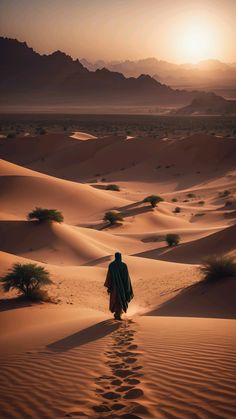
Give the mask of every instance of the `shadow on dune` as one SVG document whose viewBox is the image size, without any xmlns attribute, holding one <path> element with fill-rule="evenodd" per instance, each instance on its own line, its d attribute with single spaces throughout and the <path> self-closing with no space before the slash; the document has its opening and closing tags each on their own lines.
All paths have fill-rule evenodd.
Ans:
<svg viewBox="0 0 236 419">
<path fill-rule="evenodd" d="M 152 212 L 154 210 L 150 206 L 146 206 L 138 207 L 141 203 L 142 202 L 137 202 L 126 206 L 118 208 L 112 209 L 113 212 L 113 210 L 121 213 L 122 214 L 124 219 L 130 217 L 137 215 L 143 214 L 148 212 Z M 96 230 L 115 229 L 122 226 L 122 222 L 117 222 L 113 224 L 108 223 L 110 222 L 103 221 L 103 222 L 91 225 L 89 224 L 82 225 L 80 224 L 77 226 L 91 228 Z"/>
<path fill-rule="evenodd" d="M 236 278 L 226 278 L 226 279 L 211 283 L 204 281 L 199 282 L 184 289 L 177 295 L 166 302 L 156 309 L 144 314 L 148 316 L 159 316 L 182 317 L 194 317 L 211 318 L 234 319 L 236 318 L 235 294 L 236 290 Z"/>
<path fill-rule="evenodd" d="M 80 331 L 72 335 L 66 337 L 60 340 L 54 342 L 46 346 L 48 349 L 54 352 L 64 352 L 77 347 L 84 345 L 88 343 L 104 337 L 109 334 L 116 330 L 119 326 L 119 324 L 113 320 L 109 319 L 98 323 Z"/>
<path fill-rule="evenodd" d="M 149 206 L 143 206 L 141 207 L 134 208 L 127 210 L 121 210 L 122 214 L 123 214 L 124 218 L 133 216 L 138 215 L 149 212 L 151 212 L 154 210 Z"/>
<path fill-rule="evenodd" d="M 100 264 L 104 262 L 108 262 L 112 259 L 112 255 L 106 255 L 108 256 L 101 257 L 97 259 L 84 263 L 82 266 L 95 266 Z"/>
<path fill-rule="evenodd" d="M 41 304 L 38 302 L 34 302 L 34 303 L 27 300 L 26 298 L 22 297 L 14 297 L 16 298 L 4 299 L 0 299 L 0 312 L 11 310 L 18 309 L 26 307 L 30 307 L 35 304 Z"/>
<path fill-rule="evenodd" d="M 135 256 L 143 257 L 152 259 L 156 259 L 164 261 L 180 263 L 186 263 L 197 264 L 201 263 L 204 258 L 210 255 L 214 254 L 218 255 L 230 252 L 235 250 L 235 244 L 236 224 L 234 224 L 221 230 L 210 234 L 207 236 L 172 247 L 161 247 L 136 254 Z"/>
<path fill-rule="evenodd" d="M 121 222 L 116 222 L 115 224 L 111 224 L 107 222 L 104 222 L 90 226 L 86 226 L 89 228 L 93 228 L 93 229 L 101 231 L 107 229 L 115 229 L 123 225 L 122 224 Z"/>
</svg>

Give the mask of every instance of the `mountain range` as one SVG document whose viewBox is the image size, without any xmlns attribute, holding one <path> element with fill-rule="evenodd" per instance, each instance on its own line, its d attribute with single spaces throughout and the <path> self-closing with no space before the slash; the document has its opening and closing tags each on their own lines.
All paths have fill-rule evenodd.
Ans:
<svg viewBox="0 0 236 419">
<path fill-rule="evenodd" d="M 2 59 L 0 65 L 0 104 L 22 104 L 26 105 L 35 104 L 62 104 L 87 105 L 186 105 L 195 97 L 196 93 L 182 90 L 175 90 L 159 82 L 147 74 L 142 74 L 137 77 L 125 77 L 122 73 L 103 68 L 92 71 L 88 70 L 78 59 L 74 60 L 68 55 L 60 51 L 47 55 L 41 55 L 28 46 L 25 42 L 20 42 L 14 39 L 0 37 L 0 55 Z"/>
<path fill-rule="evenodd" d="M 141 60 L 129 61 L 131 60 L 119 61 L 107 61 L 99 60 L 93 63 L 92 63 L 85 59 L 80 60 L 83 65 L 91 71 L 105 67 L 112 71 L 122 72 L 127 77 L 137 77 L 143 73 L 148 74 L 157 80 L 173 87 L 182 86 L 193 88 L 197 88 L 204 87 L 213 88 L 221 86 L 236 88 L 236 63 L 224 63 L 218 60 L 205 60 L 195 64 L 176 64 L 153 58 L 146 58 Z"/>
<path fill-rule="evenodd" d="M 112 63 L 112 70 L 104 67 L 105 63 L 99 61 L 100 68 L 94 69 L 84 60 L 73 59 L 62 51 L 56 51 L 48 55 L 42 55 L 36 52 L 25 43 L 14 39 L 0 37 L 0 55 L 2 59 L 0 63 L 0 102 L 1 106 L 10 105 L 38 105 L 45 106 L 49 105 L 82 106 L 148 106 L 155 105 L 159 106 L 178 107 L 182 113 L 187 114 L 208 112 L 213 114 L 224 113 L 235 113 L 235 101 L 227 101 L 220 96 L 210 93 L 193 90 L 175 89 L 159 81 L 147 74 L 138 74 L 142 71 L 149 72 L 156 66 L 164 73 L 168 68 L 174 70 L 176 65 L 154 59 L 141 60 L 137 62 Z M 228 64 L 212 61 L 207 63 L 201 63 L 201 67 L 212 71 L 218 68 L 219 72 L 228 72 Z M 195 71 L 195 66 L 186 64 L 183 71 Z M 232 74 L 236 71 L 232 64 L 231 68 Z M 128 77 L 126 71 L 135 75 Z M 113 71 L 117 69 L 123 72 Z"/>
</svg>

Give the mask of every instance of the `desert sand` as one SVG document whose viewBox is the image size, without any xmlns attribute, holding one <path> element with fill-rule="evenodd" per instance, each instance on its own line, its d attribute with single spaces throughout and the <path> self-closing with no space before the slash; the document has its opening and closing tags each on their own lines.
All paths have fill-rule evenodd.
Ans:
<svg viewBox="0 0 236 419">
<path fill-rule="evenodd" d="M 236 139 L 197 134 L 180 139 L 163 139 L 137 136 L 130 141 L 124 136 L 95 136 L 86 133 L 76 132 L 17 137 L 13 139 L 2 138 L 0 145 L 0 237 L 0 274 L 4 275 L 13 263 L 38 263 L 50 272 L 53 284 L 47 289 L 53 303 L 33 303 L 19 297 L 12 291 L 6 294 L 1 290 L 0 309 L 1 334 L 0 417 L 5 418 L 53 418 L 76 417 L 99 418 L 232 418 L 236 416 L 236 308 L 235 304 L 236 278 L 226 278 L 223 282 L 207 285 L 202 281 L 199 266 L 205 256 L 215 254 L 236 255 Z M 107 268 L 116 251 L 121 251 L 129 269 L 135 295 L 122 322 L 115 322 L 108 310 L 108 299 L 104 284 Z M 64 215 L 64 223 L 41 224 L 27 219 L 27 214 L 37 206 L 59 209 Z M 110 210 L 122 211 L 124 221 L 110 227 L 103 219 L 104 213 Z M 166 247 L 165 236 L 168 232 L 181 235 L 180 245 L 172 248 Z M 142 201 L 149 194 L 159 194 L 164 200 L 154 209 Z M 107 184 L 118 184 L 120 192 L 105 189 Z M 174 212 L 176 207 L 181 208 L 179 213 Z"/>
</svg>

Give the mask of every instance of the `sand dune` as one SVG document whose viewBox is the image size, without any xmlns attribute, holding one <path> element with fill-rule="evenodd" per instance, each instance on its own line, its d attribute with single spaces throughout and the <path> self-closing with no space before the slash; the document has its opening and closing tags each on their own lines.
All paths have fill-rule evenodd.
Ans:
<svg viewBox="0 0 236 419">
<path fill-rule="evenodd" d="M 236 190 L 236 179 L 234 169 L 236 150 L 236 138 L 220 138 L 204 135 L 196 135 L 183 139 L 134 138 L 128 142 L 125 135 L 96 138 L 84 133 L 77 133 L 76 138 L 69 138 L 69 134 L 54 134 L 1 140 L 0 185 L 1 191 L 0 214 L 0 275 L 4 275 L 13 263 L 37 263 L 49 270 L 53 282 L 48 291 L 53 303 L 34 304 L 17 296 L 15 291 L 5 294 L 0 289 L 1 343 L 0 357 L 3 366 L 0 379 L 0 409 L 3 417 L 22 418 L 86 417 L 91 418 L 115 417 L 132 418 L 196 418 L 235 417 L 235 319 L 236 314 L 234 301 L 235 279 L 226 279 L 216 284 L 198 283 L 201 276 L 197 265 L 207 254 L 236 253 L 236 236 L 235 211 L 225 206 L 226 199 L 232 199 Z M 122 252 L 124 261 L 128 264 L 135 294 L 123 323 L 117 324 L 108 312 L 108 297 L 104 285 L 108 265 L 117 249 Z M 56 208 L 64 213 L 65 223 L 42 224 L 26 221 L 27 213 L 37 206 Z M 110 227 L 103 222 L 104 211 L 118 208 L 124 215 L 123 223 Z M 183 242 L 177 247 L 169 249 L 165 246 L 164 238 L 167 233 L 179 233 Z M 166 199 L 154 210 L 142 201 L 145 196 L 156 193 Z M 121 192 L 105 191 L 104 187 L 107 182 L 118 183 L 121 187 Z M 229 189 L 231 198 L 221 198 L 218 192 Z M 181 213 L 173 214 L 176 205 L 181 208 Z M 93 187 L 77 181 L 93 183 Z M 189 193 L 196 195 L 188 198 Z"/>
<path fill-rule="evenodd" d="M 58 265 L 46 264 L 25 257 L 19 256 L 5 252 L 0 252 L 0 274 L 5 274 L 12 264 L 17 262 L 22 263 L 38 263 L 45 267 L 51 274 L 54 284 L 50 288 L 50 295 L 55 299 L 60 301 L 60 304 L 69 304 L 81 307 L 85 307 L 99 310 L 103 312 L 107 312 L 108 306 L 107 294 L 103 285 L 105 280 L 108 264 L 111 259 L 111 255 L 100 259 L 100 263 L 95 265 L 91 263 L 85 266 Z M 198 271 L 194 266 L 154 260 L 131 256 L 124 256 L 124 260 L 128 265 L 133 284 L 136 299 L 132 301 L 129 308 L 129 314 L 143 313 L 155 308 L 162 303 L 174 296 L 181 290 L 188 286 L 193 284 L 198 281 L 200 276 Z M 10 296 L 16 295 L 13 291 Z"/>
<path fill-rule="evenodd" d="M 94 136 L 93 135 L 82 132 L 74 132 L 70 137 L 70 138 L 74 138 L 75 139 L 87 141 L 88 140 L 94 139 L 98 138 Z"/>
<path fill-rule="evenodd" d="M 78 224 L 86 220 L 91 221 L 92 218 L 99 220 L 103 217 L 105 210 L 115 209 L 125 205 L 128 201 L 116 196 L 112 196 L 109 192 L 97 190 L 87 185 L 67 181 L 41 174 L 15 165 L 7 162 L 1 161 L 1 170 L 0 174 L 1 190 L 1 211 L 6 211 L 25 218 L 26 214 L 31 210 L 37 206 L 55 208 L 62 211 L 67 222 L 75 224 Z"/>
<path fill-rule="evenodd" d="M 169 417 L 188 418 L 192 417 L 199 418 L 234 417 L 236 412 L 235 393 L 235 364 L 234 360 L 236 339 L 235 328 L 235 320 L 184 318 L 141 317 L 138 323 L 139 329 L 138 337 L 140 342 L 145 342 L 145 346 L 139 348 L 143 351 L 143 358 L 145 362 L 145 382 L 151 393 L 144 392 L 148 397 L 148 404 L 144 406 L 149 408 L 149 417 Z"/>
<path fill-rule="evenodd" d="M 114 255 L 115 251 L 119 251 L 132 254 L 140 248 L 140 242 L 126 238 L 125 240 L 117 236 L 114 237 L 107 233 L 89 229 L 70 226 L 65 224 L 50 223 L 41 224 L 36 221 L 12 221 L 0 221 L 0 233 L 2 240 L 0 247 L 2 251 L 11 253 L 46 263 L 58 265 L 79 265 L 91 262 L 95 263 L 107 256 Z"/>
<path fill-rule="evenodd" d="M 162 252 L 158 255 L 158 259 L 164 260 L 168 260 L 173 262 L 192 263 L 200 263 L 204 257 L 209 255 L 216 254 L 216 255 L 235 252 L 236 242 L 236 224 L 234 225 L 203 238 L 187 243 L 180 245 L 177 247 L 166 250 Z M 153 258 L 155 252 L 151 252 Z M 147 253 L 145 256 L 148 257 Z"/>
<path fill-rule="evenodd" d="M 236 318 L 236 311 L 234 295 L 235 295 L 236 283 L 235 278 L 227 278 L 223 281 L 219 281 L 214 283 L 210 283 L 203 281 L 190 286 L 183 290 L 177 295 L 161 305 L 161 306 L 149 313 L 151 315 L 165 316 L 196 317 L 201 317 L 203 318 L 208 317 L 215 318 L 213 317 L 226 318 Z"/>
<path fill-rule="evenodd" d="M 12 325 L 16 319 L 23 328 L 22 332 L 24 339 L 17 353 L 10 354 L 2 368 L 0 383 L 1 392 L 10 404 L 1 403 L 2 414 L 17 417 L 13 406 L 17 406 L 17 416 L 22 417 L 30 416 L 51 418 L 58 417 L 74 417 L 81 416 L 97 418 L 105 415 L 119 417 L 159 417 L 176 416 L 175 411 L 181 417 L 201 416 L 212 417 L 234 417 L 236 410 L 235 399 L 234 358 L 235 336 L 233 320 L 142 317 L 126 320 L 121 326 L 111 320 L 105 320 L 101 314 L 72 309 L 61 310 L 61 317 L 58 309 L 41 310 L 37 308 L 24 308 L 17 314 L 17 310 L 11 314 Z M 18 343 L 17 337 L 11 334 L 5 337 L 5 351 L 8 344 Z M 12 386 L 17 386 L 18 392 L 12 392 L 6 382 L 10 373 Z M 31 313 L 29 324 L 25 326 L 24 317 Z M 35 340 L 30 340 L 30 336 L 35 336 Z M 40 397 L 37 393 L 40 387 Z M 5 316 L 9 323 L 9 316 Z M 9 325 L 11 333 L 13 327 Z"/>
</svg>

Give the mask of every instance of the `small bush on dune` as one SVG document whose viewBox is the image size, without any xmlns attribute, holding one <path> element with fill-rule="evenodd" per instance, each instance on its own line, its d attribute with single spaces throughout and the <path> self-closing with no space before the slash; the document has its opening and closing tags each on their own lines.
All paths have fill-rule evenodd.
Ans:
<svg viewBox="0 0 236 419">
<path fill-rule="evenodd" d="M 153 209 L 154 208 L 155 208 L 159 202 L 163 202 L 165 200 L 159 196 L 155 195 L 149 195 L 151 196 L 147 196 L 143 201 L 145 203 L 150 203 Z"/>
<path fill-rule="evenodd" d="M 37 129 L 36 127 L 35 133 L 41 135 L 45 135 L 47 133 L 46 129 L 42 128 L 43 127 L 38 127 Z"/>
<path fill-rule="evenodd" d="M 229 277 L 231 277 L 236 276 L 236 263 L 233 257 L 228 256 L 224 255 L 218 256 L 213 255 L 205 259 L 200 269 L 204 276 L 204 279 L 208 281 L 215 281 Z"/>
<path fill-rule="evenodd" d="M 224 190 L 224 191 L 219 193 L 220 197 L 225 197 L 229 196 L 231 192 L 228 190 Z"/>
<path fill-rule="evenodd" d="M 205 216 L 205 213 L 197 213 L 196 212 L 195 217 L 200 217 Z"/>
<path fill-rule="evenodd" d="M 173 202 L 177 202 L 178 201 L 177 198 L 172 198 L 171 202 L 172 201 Z"/>
<path fill-rule="evenodd" d="M 35 219 L 39 221 L 40 222 L 45 222 L 49 221 L 50 222 L 54 221 L 59 223 L 63 222 L 64 218 L 61 212 L 55 209 L 46 209 L 38 207 L 36 207 L 35 210 L 34 210 L 28 214 L 28 218 L 29 220 L 33 220 Z"/>
<path fill-rule="evenodd" d="M 189 198 L 194 198 L 197 196 L 193 193 L 188 193 L 186 196 Z"/>
<path fill-rule="evenodd" d="M 205 201 L 201 200 L 203 201 L 199 201 L 198 204 L 200 205 L 204 205 L 205 203 Z"/>
<path fill-rule="evenodd" d="M 123 215 L 121 213 L 113 211 L 109 211 L 105 213 L 104 217 L 104 221 L 108 221 L 112 225 L 118 222 L 119 221 L 123 221 Z"/>
<path fill-rule="evenodd" d="M 181 212 L 181 208 L 180 207 L 176 207 L 173 212 L 176 213 L 180 213 Z"/>
<path fill-rule="evenodd" d="M 17 290 L 21 294 L 30 299 L 39 300 L 44 300 L 47 295 L 46 291 L 41 289 L 41 287 L 52 284 L 48 271 L 46 271 L 44 267 L 34 264 L 24 264 L 16 263 L 8 273 L 1 280 L 5 293 L 13 289 Z"/>
<path fill-rule="evenodd" d="M 180 236 L 177 234 L 167 234 L 165 238 L 166 241 L 169 247 L 176 246 L 179 244 L 180 240 Z"/>
<path fill-rule="evenodd" d="M 116 191 L 120 191 L 120 187 L 118 185 L 114 184 L 110 184 L 106 186 L 106 190 Z"/>
<path fill-rule="evenodd" d="M 9 139 L 13 139 L 16 138 L 16 133 L 15 132 L 11 132 L 7 134 L 7 138 Z"/>
<path fill-rule="evenodd" d="M 230 200 L 229 200 L 225 202 L 225 207 L 228 207 L 233 205 L 234 203 L 234 201 Z"/>
</svg>

